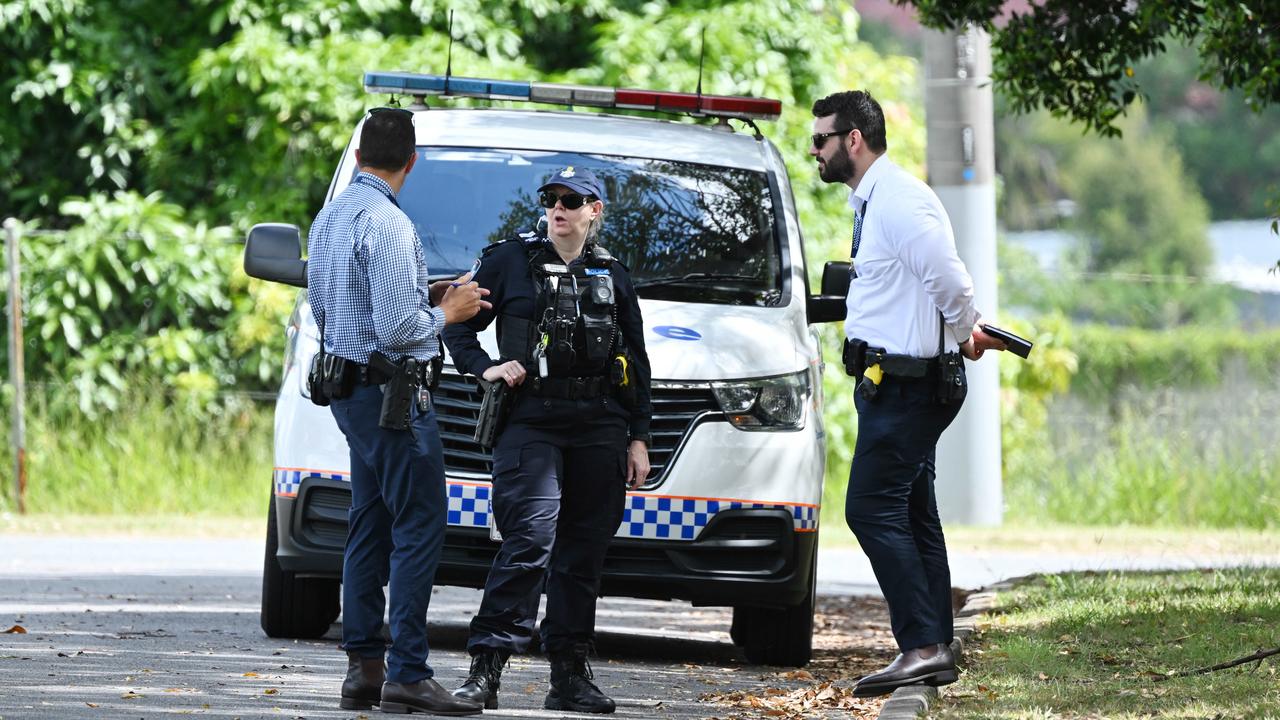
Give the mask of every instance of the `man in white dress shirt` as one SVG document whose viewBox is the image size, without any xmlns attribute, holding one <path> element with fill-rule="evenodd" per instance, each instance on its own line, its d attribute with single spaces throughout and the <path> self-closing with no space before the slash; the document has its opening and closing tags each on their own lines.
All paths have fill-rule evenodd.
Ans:
<svg viewBox="0 0 1280 720">
<path fill-rule="evenodd" d="M 965 388 L 963 364 L 955 353 L 976 361 L 987 349 L 1003 350 L 1004 344 L 980 331 L 971 277 L 957 253 L 950 221 L 937 195 L 924 183 L 897 166 L 886 155 L 885 121 L 880 105 L 865 91 L 836 93 L 815 102 L 811 154 L 816 160 L 822 181 L 849 185 L 849 205 L 855 212 L 851 281 L 847 299 L 845 362 L 847 371 L 860 379 L 855 403 L 859 414 L 858 434 L 846 498 L 846 519 L 871 563 L 890 610 L 893 632 L 901 653 L 887 668 L 860 679 L 854 693 L 860 696 L 882 695 L 909 684 L 947 685 L 958 678 L 950 643 L 953 638 L 950 574 L 934 491 L 936 445 L 942 433 L 958 414 Z"/>
</svg>

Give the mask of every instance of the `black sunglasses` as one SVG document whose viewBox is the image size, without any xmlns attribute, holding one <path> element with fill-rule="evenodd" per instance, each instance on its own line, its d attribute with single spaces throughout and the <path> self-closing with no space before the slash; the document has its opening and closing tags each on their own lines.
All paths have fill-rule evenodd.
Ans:
<svg viewBox="0 0 1280 720">
<path fill-rule="evenodd" d="M 812 146 L 816 149 L 821 150 L 825 145 L 827 139 L 833 136 L 848 134 L 857 128 L 849 128 L 842 130 L 838 130 L 822 133 L 812 134 Z"/>
<path fill-rule="evenodd" d="M 575 210 L 580 208 L 587 202 L 595 200 L 594 196 L 586 196 L 576 193 L 567 193 L 563 195 L 558 195 L 551 191 L 543 191 L 540 195 L 539 199 L 540 205 L 544 208 L 550 209 L 555 207 L 558 200 L 567 210 Z"/>
</svg>

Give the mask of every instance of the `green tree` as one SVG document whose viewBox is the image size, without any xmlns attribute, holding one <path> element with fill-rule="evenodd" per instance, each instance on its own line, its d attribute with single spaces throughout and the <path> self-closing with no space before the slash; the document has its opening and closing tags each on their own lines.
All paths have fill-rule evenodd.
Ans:
<svg viewBox="0 0 1280 720">
<path fill-rule="evenodd" d="M 1167 138 L 1146 128 L 1128 131 L 1126 141 L 1100 140 L 1084 144 L 1074 155 L 1063 179 L 1076 205 L 1073 225 L 1087 248 L 1086 269 L 1096 272 L 1114 271 L 1199 277 L 1210 267 L 1213 257 L 1207 234 L 1208 207 L 1195 186 L 1184 173 L 1180 157 Z"/>
</svg>

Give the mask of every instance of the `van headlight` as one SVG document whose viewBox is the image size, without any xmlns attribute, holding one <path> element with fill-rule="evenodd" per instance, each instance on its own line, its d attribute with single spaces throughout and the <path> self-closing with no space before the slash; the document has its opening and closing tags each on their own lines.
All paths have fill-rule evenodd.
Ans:
<svg viewBox="0 0 1280 720">
<path fill-rule="evenodd" d="M 802 371 L 798 373 L 775 377 L 737 381 L 712 383 L 712 390 L 727 419 L 737 428 L 743 430 L 797 430 L 803 427 L 805 410 L 810 393 L 808 371 Z"/>
</svg>

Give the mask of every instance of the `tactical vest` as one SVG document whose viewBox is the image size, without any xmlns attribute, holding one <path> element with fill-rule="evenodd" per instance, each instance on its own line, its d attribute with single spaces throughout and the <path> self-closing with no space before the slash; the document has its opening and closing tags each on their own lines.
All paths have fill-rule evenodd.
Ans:
<svg viewBox="0 0 1280 720">
<path fill-rule="evenodd" d="M 502 358 L 524 361 L 533 376 L 555 378 L 601 376 L 610 376 L 620 344 L 614 284 L 612 274 L 613 259 L 606 249 L 592 243 L 586 244 L 584 261 L 567 266 L 547 241 L 523 239 L 531 278 L 535 287 L 534 320 L 507 314 L 499 315 L 497 326 L 499 351 Z"/>
</svg>

